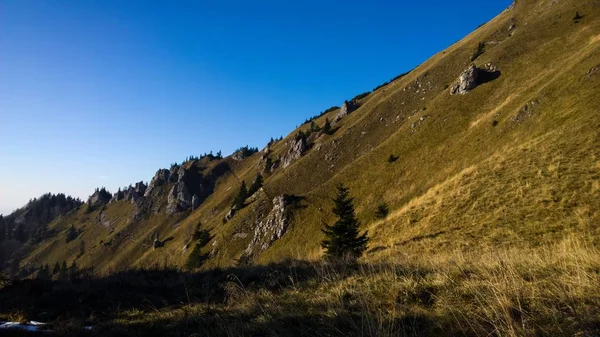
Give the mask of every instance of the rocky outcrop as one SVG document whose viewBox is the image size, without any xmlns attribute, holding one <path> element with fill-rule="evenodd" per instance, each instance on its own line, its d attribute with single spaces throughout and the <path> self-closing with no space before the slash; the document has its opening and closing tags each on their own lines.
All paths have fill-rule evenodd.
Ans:
<svg viewBox="0 0 600 337">
<path fill-rule="evenodd" d="M 124 199 L 133 203 L 137 202 L 139 198 L 140 198 L 144 196 L 147 189 L 147 186 L 141 181 L 132 186 L 129 186 L 127 190 L 124 193 Z"/>
<path fill-rule="evenodd" d="M 167 213 L 173 213 L 185 210 L 191 206 L 191 198 L 192 196 L 189 192 L 186 185 L 183 181 L 179 181 L 173 186 L 169 192 L 168 196 L 168 200 Z"/>
<path fill-rule="evenodd" d="M 246 256 L 251 256 L 259 251 L 263 251 L 270 247 L 273 242 L 281 238 L 287 231 L 289 223 L 288 201 L 289 197 L 284 195 L 281 195 L 274 198 L 272 202 L 273 206 L 271 210 L 263 220 L 259 222 L 255 228 L 254 235 L 245 252 Z"/>
<path fill-rule="evenodd" d="M 223 220 L 223 223 L 225 223 L 231 220 L 235 214 L 235 209 L 233 208 L 231 208 Z"/>
<path fill-rule="evenodd" d="M 477 80 L 479 73 L 479 69 L 473 64 L 462 72 L 457 83 L 450 88 L 450 94 L 453 95 L 459 94 L 463 95 L 474 89 L 477 85 Z"/>
<path fill-rule="evenodd" d="M 170 170 L 169 173 L 169 182 L 177 182 L 178 180 L 178 172 L 180 168 L 180 166 L 178 165 L 173 165 Z"/>
<path fill-rule="evenodd" d="M 349 101 L 345 101 L 340 110 L 332 122 L 336 123 L 340 121 L 343 118 L 357 109 L 358 109 L 359 105 L 357 101 L 356 100 L 353 100 Z"/>
<path fill-rule="evenodd" d="M 165 184 L 169 181 L 170 172 L 166 169 L 159 169 L 155 174 L 144 193 L 144 197 L 148 197 L 155 188 L 161 186 Z"/>
<path fill-rule="evenodd" d="M 103 188 L 101 189 L 96 189 L 94 193 L 89 197 L 87 202 L 88 206 L 92 207 L 93 208 L 97 208 L 107 204 L 113 196 L 105 189 Z"/>
<path fill-rule="evenodd" d="M 462 95 L 466 94 L 477 87 L 479 85 L 493 80 L 500 76 L 500 70 L 494 65 L 490 63 L 486 63 L 483 67 L 479 68 L 473 64 L 462 72 L 458 80 L 454 85 L 450 87 L 450 94 L 455 95 L 459 94 Z"/>
<path fill-rule="evenodd" d="M 308 147 L 307 141 L 305 135 L 300 135 L 294 139 L 289 142 L 289 147 L 287 152 L 283 158 L 281 162 L 283 168 L 285 168 L 291 164 L 294 161 L 298 159 L 307 151 Z"/>
<path fill-rule="evenodd" d="M 175 175 L 177 178 L 176 182 L 171 188 L 168 195 L 167 206 L 167 212 L 170 213 L 187 210 L 189 208 L 196 208 L 212 193 L 217 180 L 221 176 L 230 170 L 228 164 L 224 162 L 217 165 L 208 172 L 205 176 L 197 165 L 193 164 L 179 167 Z M 170 179 L 174 175 L 171 173 Z"/>
<path fill-rule="evenodd" d="M 202 201 L 200 197 L 198 195 L 194 194 L 192 197 L 191 204 L 192 210 L 193 210 L 197 209 L 200 205 Z"/>
</svg>

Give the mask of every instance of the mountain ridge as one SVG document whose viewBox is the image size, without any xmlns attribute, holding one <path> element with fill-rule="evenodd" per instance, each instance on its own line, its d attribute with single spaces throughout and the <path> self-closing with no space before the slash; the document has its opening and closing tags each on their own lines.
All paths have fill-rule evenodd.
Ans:
<svg viewBox="0 0 600 337">
<path fill-rule="evenodd" d="M 333 132 L 311 131 L 310 123 L 305 123 L 288 135 L 241 159 L 208 155 L 192 159 L 170 169 L 170 177 L 177 177 L 136 200 L 116 200 L 95 210 L 80 209 L 49 224 L 60 234 L 74 224 L 82 234 L 70 244 L 59 235 L 38 246 L 23 247 L 29 252 L 19 264 L 27 270 L 60 261 L 77 261 L 80 266 L 93 266 L 101 272 L 158 264 L 183 266 L 190 253 L 187 247 L 196 224 L 211 233 L 211 241 L 200 251 L 210 256 L 202 268 L 233 265 L 247 258 L 244 253 L 273 201 L 284 194 L 297 199 L 285 233 L 252 259 L 256 263 L 275 262 L 285 257 L 320 258 L 318 235 L 322 224 L 333 219 L 327 209 L 331 192 L 339 181 L 346 183 L 356 198 L 359 218 L 372 237 L 372 246 L 367 255 L 375 259 L 385 251 L 407 246 L 429 251 L 434 247 L 451 249 L 471 246 L 457 237 L 466 233 L 490 245 L 496 240 L 503 244 L 527 244 L 521 236 L 531 236 L 531 240 L 546 236 L 545 229 L 535 227 L 535 235 L 510 226 L 485 232 L 478 224 L 514 223 L 516 218 L 525 216 L 529 207 L 484 188 L 481 183 L 503 189 L 489 177 L 493 174 L 507 174 L 510 185 L 521 176 L 528 176 L 530 166 L 562 166 L 554 161 L 559 157 L 579 156 L 582 151 L 597 157 L 597 150 L 573 130 L 589 135 L 592 141 L 599 136 L 592 126 L 598 122 L 592 112 L 599 107 L 592 94 L 598 85 L 594 69 L 599 42 L 598 7 L 593 1 L 581 4 L 573 1 L 520 1 L 455 44 L 436 54 L 408 73 L 399 76 L 365 96 L 350 100 L 358 107 L 334 123 L 341 109 L 329 109 L 307 120 L 322 129 L 327 118 L 333 125 Z M 451 95 L 452 86 L 462 81 L 461 74 L 473 64 L 478 69 L 498 69 L 499 77 L 478 84 L 476 75 L 467 75 L 475 85 L 464 95 Z M 241 182 L 251 183 L 258 173 L 266 177 L 262 189 L 228 220 L 232 202 Z M 593 185 L 572 202 L 585 204 L 589 210 L 577 215 L 592 223 L 598 220 Z M 558 212 L 558 219 L 571 221 L 570 205 L 563 205 L 547 204 L 548 212 Z M 544 146 L 560 141 L 558 132 L 569 135 L 569 139 L 579 142 L 581 148 Z M 376 204 L 389 204 L 392 213 L 384 220 L 374 219 Z M 518 189 L 547 193 L 549 178 Z M 159 249 L 153 249 L 152 239 L 157 235 L 175 238 Z M 593 159 L 589 158 L 566 170 L 593 170 Z M 486 212 L 503 213 L 489 206 L 494 204 L 500 208 L 512 205 L 517 211 L 490 217 Z M 533 164 L 518 156 L 528 151 L 545 160 Z M 522 167 L 515 172 L 505 168 L 507 157 Z M 563 199 L 573 191 L 571 187 L 559 188 L 555 193 Z M 88 251 L 79 257 L 77 241 L 85 241 Z M 451 208 L 449 200 L 462 200 L 465 209 Z M 214 176 L 209 172 L 220 165 L 227 168 L 223 174 Z M 455 192 L 465 186 L 471 186 L 466 197 Z M 476 223 L 470 227 L 455 223 L 470 220 Z M 199 193 L 205 196 L 200 204 L 193 200 Z M 580 12 L 585 14 L 577 23 L 573 16 Z M 562 228 L 558 237 L 575 229 Z M 586 174 L 591 181 L 597 181 L 597 174 Z M 96 259 L 96 255 L 112 257 L 107 261 Z M 166 211 L 173 204 L 178 204 L 176 212 Z M 390 163 L 385 159 L 398 155 L 397 161 Z M 535 225 L 548 217 L 541 213 Z M 554 151 L 555 158 L 544 154 L 546 150 Z M 416 243 L 426 240 L 431 248 Z M 596 227 L 587 229 L 596 236 Z M 187 179 L 202 181 L 188 184 Z"/>
</svg>

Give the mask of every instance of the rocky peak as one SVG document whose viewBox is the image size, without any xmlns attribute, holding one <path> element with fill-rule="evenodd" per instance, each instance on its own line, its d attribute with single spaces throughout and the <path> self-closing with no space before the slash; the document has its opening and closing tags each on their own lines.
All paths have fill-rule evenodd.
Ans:
<svg viewBox="0 0 600 337">
<path fill-rule="evenodd" d="M 87 204 L 91 207 L 95 208 L 100 207 L 106 204 L 111 200 L 112 196 L 105 188 L 101 188 L 103 189 L 96 189 L 94 193 L 88 198 Z"/>
<path fill-rule="evenodd" d="M 142 180 L 133 186 L 130 185 L 126 191 L 124 193 L 124 199 L 131 202 L 135 203 L 140 197 L 144 196 L 146 191 L 147 191 L 147 187 Z"/>
<path fill-rule="evenodd" d="M 155 174 L 144 193 L 144 197 L 148 197 L 154 188 L 161 186 L 165 184 L 169 181 L 170 171 L 166 169 L 159 169 Z"/>
</svg>

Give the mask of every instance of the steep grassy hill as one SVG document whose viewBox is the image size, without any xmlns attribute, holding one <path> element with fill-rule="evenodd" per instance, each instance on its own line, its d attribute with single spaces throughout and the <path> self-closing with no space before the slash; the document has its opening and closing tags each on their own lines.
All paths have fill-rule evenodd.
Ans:
<svg viewBox="0 0 600 337">
<path fill-rule="evenodd" d="M 373 316 L 364 317 L 366 334 L 393 335 L 413 323 L 415 328 L 429 321 L 393 323 L 387 333 L 379 329 L 395 316 L 376 312 L 378 307 L 389 307 L 387 291 L 402 291 L 415 297 L 410 317 L 433 319 L 440 324 L 426 334 L 440 334 L 456 313 L 450 309 L 457 303 L 470 307 L 461 314 L 477 315 L 477 325 L 464 317 L 455 317 L 464 333 L 506 335 L 553 334 L 565 331 L 525 329 L 524 318 L 514 319 L 511 305 L 490 306 L 490 313 L 481 302 L 492 300 L 472 289 L 487 286 L 499 304 L 518 287 L 524 292 L 560 288 L 574 267 L 582 278 L 559 298 L 570 304 L 587 297 L 590 302 L 580 307 L 579 323 L 570 324 L 555 317 L 552 310 L 519 307 L 522 312 L 536 312 L 542 319 L 529 321 L 541 326 L 549 323 L 569 327 L 573 331 L 594 331 L 598 312 L 589 308 L 600 302 L 593 285 L 599 279 L 600 205 L 600 2 L 579 0 L 521 0 L 472 33 L 409 72 L 365 96 L 348 102 L 341 109 L 354 110 L 337 121 L 340 109 L 334 109 L 312 121 L 321 128 L 327 120 L 333 124 L 331 133 L 311 129 L 309 123 L 251 156 L 207 157 L 182 163 L 181 168 L 211 179 L 209 191 L 198 207 L 169 212 L 170 195 L 179 182 L 169 180 L 138 201 L 119 200 L 91 210 L 84 206 L 54 221 L 49 227 L 59 234 L 38 244 L 27 246 L 22 268 L 67 261 L 102 276 L 136 267 L 184 268 L 192 253 L 200 260 L 200 270 L 284 262 L 289 258 L 313 261 L 321 259 L 322 226 L 334 220 L 331 208 L 336 184 L 343 183 L 350 188 L 363 229 L 368 231 L 371 243 L 361 262 L 372 264 L 405 263 L 423 271 L 399 281 L 401 271 L 377 268 L 351 276 L 321 268 L 319 281 L 306 280 L 293 292 L 269 294 L 240 290 L 234 314 L 226 317 L 239 324 L 216 334 L 236 334 L 235 329 L 257 329 L 253 301 L 277 305 L 277 315 L 262 306 L 262 320 L 277 321 L 289 307 L 300 305 L 295 296 L 306 298 L 319 289 L 336 299 L 320 305 L 297 308 L 303 317 L 322 307 L 345 311 L 352 302 Z M 259 172 L 264 178 L 263 188 L 245 200 L 245 207 L 226 219 L 242 181 L 250 185 Z M 465 94 L 450 94 L 462 73 L 473 63 L 480 70 L 476 85 Z M 130 319 L 143 326 L 147 320 L 172 319 L 183 321 L 185 311 L 158 313 L 151 318 L 133 315 Z M 349 333 L 337 329 L 348 322 L 341 320 L 312 331 L 324 335 Z M 432 290 L 445 306 L 433 308 L 436 314 L 422 314 L 431 308 L 422 287 Z M 351 294 L 368 293 L 386 303 L 366 303 L 367 297 L 343 299 L 349 288 Z M 188 309 L 211 324 L 210 305 Z M 387 204 L 391 212 L 383 220 L 374 214 L 379 204 Z M 72 225 L 79 231 L 76 239 L 66 242 L 66 232 Z M 521 276 L 541 281 L 535 286 L 521 284 Z M 192 239 L 196 230 L 207 234 L 202 242 Z M 541 261 L 538 265 L 521 257 L 527 253 Z M 562 247 L 562 255 L 553 257 L 551 247 Z M 481 272 L 479 282 L 464 275 Z M 158 232 L 161 245 L 155 248 L 154 238 Z M 556 292 L 537 294 L 555 299 Z M 581 253 L 581 258 L 568 254 L 570 250 Z M 278 325 L 269 330 L 284 334 Z M 562 266 L 550 272 L 552 263 Z M 361 319 L 348 317 L 353 324 Z M 249 317 L 255 320 L 243 326 Z"/>
</svg>

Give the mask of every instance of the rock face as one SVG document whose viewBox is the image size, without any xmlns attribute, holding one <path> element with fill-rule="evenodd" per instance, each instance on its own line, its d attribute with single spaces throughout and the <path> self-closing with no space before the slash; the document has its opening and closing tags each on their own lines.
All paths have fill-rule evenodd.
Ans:
<svg viewBox="0 0 600 337">
<path fill-rule="evenodd" d="M 279 239 L 287 232 L 289 221 L 287 208 L 288 204 L 288 197 L 283 194 L 272 199 L 273 207 L 265 219 L 259 222 L 255 229 L 253 238 L 246 249 L 245 254 L 249 256 L 253 255 L 257 251 L 263 251 L 270 247 L 274 241 Z"/>
<path fill-rule="evenodd" d="M 94 193 L 89 197 L 87 203 L 90 207 L 97 208 L 102 206 L 108 203 L 112 197 L 112 195 L 107 191 L 103 188 L 101 189 L 96 189 Z"/>
<path fill-rule="evenodd" d="M 191 206 L 191 195 L 188 190 L 185 183 L 182 181 L 176 183 L 171 189 L 168 195 L 168 207 L 167 209 L 168 213 L 173 213 L 185 210 Z"/>
<path fill-rule="evenodd" d="M 124 192 L 124 199 L 133 203 L 137 202 L 138 199 L 145 195 L 146 189 L 147 191 L 147 186 L 141 181 L 132 186 L 128 186 L 130 187 Z"/>
<path fill-rule="evenodd" d="M 354 100 L 350 100 L 352 101 L 345 101 L 341 108 L 339 112 L 334 119 L 333 122 L 336 123 L 349 114 L 356 110 L 359 106 L 358 102 Z"/>
<path fill-rule="evenodd" d="M 210 170 L 205 176 L 199 167 L 194 164 L 178 167 L 176 174 L 170 172 L 170 179 L 172 179 L 173 175 L 177 178 L 175 183 L 171 188 L 168 195 L 167 206 L 167 212 L 172 213 L 186 210 L 191 207 L 195 209 L 211 194 L 218 178 L 230 170 L 229 166 L 225 163 L 221 163 Z"/>
<path fill-rule="evenodd" d="M 156 173 L 150 182 L 144 194 L 144 197 L 148 197 L 154 188 L 157 187 L 161 186 L 165 184 L 169 181 L 170 172 L 166 169 L 161 169 L 156 172 Z"/>
<path fill-rule="evenodd" d="M 169 182 L 177 182 L 178 178 L 178 172 L 180 168 L 180 166 L 179 165 L 176 165 L 172 166 L 169 172 Z"/>
<path fill-rule="evenodd" d="M 199 207 L 202 201 L 199 196 L 198 197 L 195 193 L 192 197 L 191 204 L 192 210 L 194 210 Z"/>
<path fill-rule="evenodd" d="M 305 153 L 308 148 L 306 137 L 302 135 L 302 136 L 298 137 L 294 139 L 289 142 L 289 148 L 286 154 L 283 158 L 281 162 L 282 162 L 282 167 L 284 168 L 290 165 L 294 161 L 299 158 Z"/>
<path fill-rule="evenodd" d="M 483 67 L 479 68 L 473 64 L 463 71 L 460 76 L 458 82 L 451 86 L 450 90 L 450 94 L 454 95 L 458 94 L 463 95 L 476 88 L 478 85 L 492 81 L 500 76 L 500 70 L 494 65 L 490 63 L 486 63 Z"/>
</svg>

